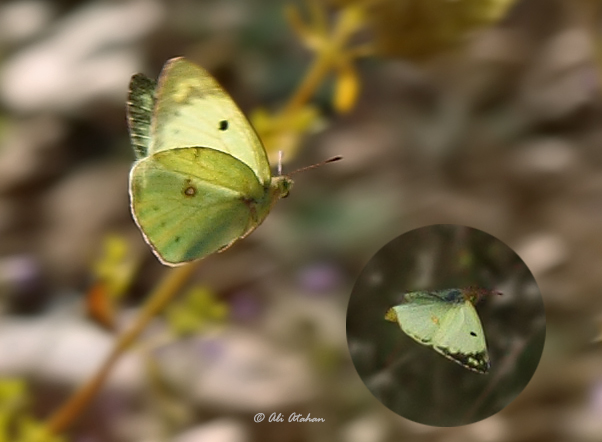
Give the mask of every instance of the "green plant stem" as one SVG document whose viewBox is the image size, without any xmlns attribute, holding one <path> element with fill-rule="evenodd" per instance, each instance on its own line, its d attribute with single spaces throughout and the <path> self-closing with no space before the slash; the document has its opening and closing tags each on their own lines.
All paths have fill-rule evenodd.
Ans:
<svg viewBox="0 0 602 442">
<path fill-rule="evenodd" d="M 320 85 L 324 76 L 326 76 L 332 67 L 337 61 L 337 56 L 342 52 L 347 41 L 355 29 L 351 21 L 351 14 L 350 10 L 343 10 L 337 22 L 336 26 L 329 39 L 325 39 L 325 43 L 302 82 L 295 93 L 283 109 L 282 114 L 285 115 L 292 114 L 310 100 L 310 99 Z"/>
<path fill-rule="evenodd" d="M 309 101 L 312 96 L 321 83 L 322 79 L 328 72 L 332 64 L 332 59 L 330 51 L 322 51 L 318 57 L 314 60 L 313 64 L 295 93 L 291 98 L 282 111 L 283 115 L 290 115 L 294 114 L 296 110 L 302 107 L 305 103 Z"/>
<path fill-rule="evenodd" d="M 115 363 L 120 357 L 136 340 L 148 324 L 173 298 L 181 289 L 197 266 L 193 264 L 188 264 L 171 270 L 151 295 L 130 328 L 120 335 L 113 349 L 96 374 L 73 394 L 64 405 L 55 412 L 47 421 L 47 428 L 52 433 L 60 433 L 66 430 L 96 395 L 104 383 Z"/>
</svg>

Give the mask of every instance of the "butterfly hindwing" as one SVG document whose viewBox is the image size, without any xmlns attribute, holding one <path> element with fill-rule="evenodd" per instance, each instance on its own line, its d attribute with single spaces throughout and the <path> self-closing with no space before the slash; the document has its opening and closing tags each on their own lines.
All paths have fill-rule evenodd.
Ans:
<svg viewBox="0 0 602 442">
<path fill-rule="evenodd" d="M 393 307 L 396 319 L 403 331 L 409 336 L 421 343 L 429 346 L 433 346 L 433 341 L 439 327 L 438 320 L 444 313 L 439 304 L 441 300 L 427 296 L 426 297 L 418 298 L 413 302 L 409 302 Z"/>
<path fill-rule="evenodd" d="M 481 373 L 487 373 L 489 369 L 489 359 L 483 329 L 475 308 L 470 301 L 462 296 L 459 290 L 453 289 L 433 292 L 412 292 L 404 294 L 405 303 L 392 307 L 387 315 L 387 319 L 397 321 L 402 330 L 410 337 L 424 345 L 429 346 L 446 357 L 471 370 Z"/>
<path fill-rule="evenodd" d="M 228 154 L 208 148 L 182 148 L 158 152 L 136 163 L 130 174 L 130 188 L 133 215 L 148 242 L 162 261 L 167 264 L 181 263 L 201 258 L 228 245 L 255 227 L 266 210 L 265 189 L 257 180 L 252 170 Z"/>
</svg>

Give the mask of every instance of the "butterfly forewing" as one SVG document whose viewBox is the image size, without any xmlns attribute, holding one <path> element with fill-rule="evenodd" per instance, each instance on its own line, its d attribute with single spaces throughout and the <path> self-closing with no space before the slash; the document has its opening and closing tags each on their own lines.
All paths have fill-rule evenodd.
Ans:
<svg viewBox="0 0 602 442">
<path fill-rule="evenodd" d="M 434 340 L 434 344 L 433 348 L 440 353 L 463 366 L 479 373 L 487 373 L 489 370 L 489 359 L 484 334 L 481 323 L 473 306 L 468 300 L 454 305 L 442 316 L 441 325 Z"/>
<path fill-rule="evenodd" d="M 270 182 L 271 175 L 270 168 L 266 153 L 257 135 L 248 121 L 230 97 L 212 77 L 202 68 L 182 58 L 175 58 L 166 63 L 159 79 L 154 113 L 151 128 L 152 138 L 151 153 L 176 148 L 195 146 L 212 148 L 229 154 L 246 164 L 255 174 L 260 182 L 264 185 Z"/>
</svg>

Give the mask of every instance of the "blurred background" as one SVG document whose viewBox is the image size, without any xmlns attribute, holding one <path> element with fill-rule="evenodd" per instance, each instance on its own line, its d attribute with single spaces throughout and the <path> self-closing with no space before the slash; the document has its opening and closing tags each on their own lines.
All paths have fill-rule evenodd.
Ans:
<svg viewBox="0 0 602 442">
<path fill-rule="evenodd" d="M 92 377 L 109 352 L 118 333 L 130 325 L 150 292 L 171 271 L 157 262 L 129 215 L 127 176 L 133 159 L 124 110 L 130 76 L 139 71 L 155 79 L 167 58 L 184 56 L 208 69 L 254 121 L 272 158 L 284 149 L 284 173 L 341 154 L 345 160 L 297 175 L 290 197 L 277 203 L 265 222 L 253 234 L 230 249 L 202 260 L 182 294 L 149 326 L 135 347 L 122 357 L 90 407 L 61 438 L 37 437 L 46 441 L 360 441 L 602 441 L 602 237 L 602 144 L 599 49 L 600 21 L 598 0 L 445 0 L 353 1 L 207 0 L 56 1 L 24 0 L 0 4 L 0 427 L 0 440 L 31 441 L 23 434 L 42 434 L 45 420 L 85 381 Z M 483 230 L 512 247 L 532 271 L 543 296 L 547 322 L 546 343 L 540 365 L 524 391 L 503 411 L 477 423 L 459 428 L 428 427 L 406 420 L 381 405 L 362 383 L 351 361 L 345 333 L 346 308 L 354 282 L 370 258 L 387 242 L 410 229 L 436 223 L 462 224 Z M 290 99 L 299 91 L 339 25 L 351 30 L 347 46 L 359 49 L 328 54 L 333 69 L 293 113 Z M 292 412 L 322 418 L 326 422 L 288 423 Z M 277 115 L 288 105 L 290 122 L 283 124 Z M 285 422 L 266 422 L 271 414 L 283 414 Z M 265 413 L 266 421 L 254 423 L 256 413 Z"/>
</svg>

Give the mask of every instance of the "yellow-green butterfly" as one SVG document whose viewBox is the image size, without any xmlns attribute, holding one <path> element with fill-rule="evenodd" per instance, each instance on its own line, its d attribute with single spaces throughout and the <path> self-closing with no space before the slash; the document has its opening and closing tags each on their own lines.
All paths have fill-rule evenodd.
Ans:
<svg viewBox="0 0 602 442">
<path fill-rule="evenodd" d="M 385 319 L 392 322 L 397 322 L 404 332 L 419 343 L 430 347 L 447 358 L 475 372 L 485 374 L 489 372 L 490 364 L 485 337 L 481 323 L 474 306 L 483 295 L 501 293 L 474 287 L 459 289 L 450 289 L 426 292 L 422 291 L 404 293 L 405 302 L 389 309 L 385 315 Z"/>
<path fill-rule="evenodd" d="M 130 135 L 136 159 L 130 174 L 130 197 L 132 214 L 146 241 L 162 263 L 172 266 L 199 259 L 230 246 L 239 239 L 248 235 L 264 220 L 275 201 L 288 195 L 293 183 L 287 176 L 272 177 L 266 152 L 255 131 L 230 97 L 207 71 L 183 58 L 173 58 L 165 63 L 157 83 L 141 74 L 134 75 L 131 80 L 127 108 Z"/>
</svg>

